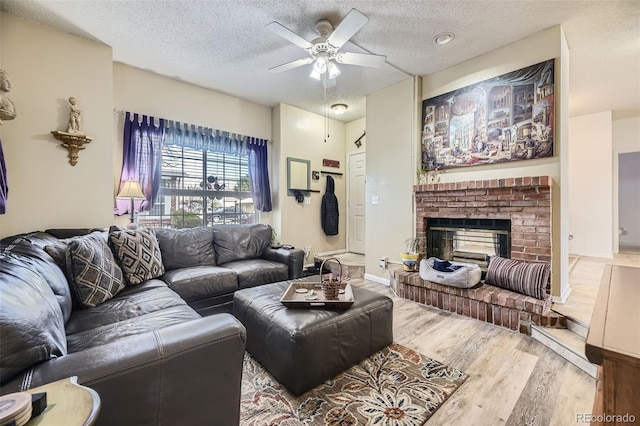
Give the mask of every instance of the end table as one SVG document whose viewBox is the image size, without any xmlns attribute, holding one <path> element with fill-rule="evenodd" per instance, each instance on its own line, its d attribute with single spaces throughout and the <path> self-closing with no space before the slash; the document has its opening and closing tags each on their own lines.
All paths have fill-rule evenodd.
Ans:
<svg viewBox="0 0 640 426">
<path fill-rule="evenodd" d="M 76 375 L 68 378 L 47 384 L 26 391 L 31 394 L 43 392 L 47 392 L 47 408 L 38 416 L 32 418 L 25 426 L 32 426 L 64 425 L 73 426 L 86 426 L 91 425 L 96 421 L 101 405 L 100 398 L 96 391 L 92 389 L 78 384 Z"/>
</svg>

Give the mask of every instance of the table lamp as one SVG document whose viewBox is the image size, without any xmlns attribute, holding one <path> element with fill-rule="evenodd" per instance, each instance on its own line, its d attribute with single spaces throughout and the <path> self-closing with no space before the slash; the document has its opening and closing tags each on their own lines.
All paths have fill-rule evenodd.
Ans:
<svg viewBox="0 0 640 426">
<path fill-rule="evenodd" d="M 146 199 L 146 197 L 142 191 L 140 184 L 136 181 L 132 180 L 127 180 L 124 184 L 121 190 L 117 195 L 116 198 L 125 199 L 130 199 L 131 201 L 130 211 L 131 215 L 130 222 L 131 220 L 130 226 L 134 226 L 135 219 L 134 206 L 134 200 L 139 199 Z"/>
</svg>

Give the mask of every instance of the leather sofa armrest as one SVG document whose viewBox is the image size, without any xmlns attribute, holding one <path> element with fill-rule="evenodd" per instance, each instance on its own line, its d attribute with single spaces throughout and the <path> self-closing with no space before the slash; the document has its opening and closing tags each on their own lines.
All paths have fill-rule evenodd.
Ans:
<svg viewBox="0 0 640 426">
<path fill-rule="evenodd" d="M 263 252 L 261 257 L 264 259 L 279 262 L 288 266 L 288 279 L 293 279 L 303 277 L 304 251 L 299 249 L 289 249 L 279 248 L 275 249 L 268 246 Z"/>
<path fill-rule="evenodd" d="M 155 331 L 120 339 L 105 345 L 70 354 L 42 363 L 7 385 L 18 384 L 23 390 L 71 376 L 78 376 L 78 383 L 93 388 L 100 396 L 102 404 L 96 425 L 155 425 L 164 424 L 215 425 L 237 425 L 239 421 L 240 402 L 243 362 L 246 344 L 246 330 L 240 322 L 229 314 L 219 314 L 160 329 Z"/>
</svg>

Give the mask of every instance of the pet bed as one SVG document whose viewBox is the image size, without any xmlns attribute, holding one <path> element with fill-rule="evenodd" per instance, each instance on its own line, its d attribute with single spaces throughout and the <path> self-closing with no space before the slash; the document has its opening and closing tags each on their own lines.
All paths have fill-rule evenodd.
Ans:
<svg viewBox="0 0 640 426">
<path fill-rule="evenodd" d="M 419 275 L 424 280 L 440 284 L 460 288 L 469 288 L 475 286 L 480 282 L 482 273 L 480 266 L 476 264 L 468 263 L 444 261 L 434 257 L 428 259 L 424 259 L 420 262 Z"/>
</svg>

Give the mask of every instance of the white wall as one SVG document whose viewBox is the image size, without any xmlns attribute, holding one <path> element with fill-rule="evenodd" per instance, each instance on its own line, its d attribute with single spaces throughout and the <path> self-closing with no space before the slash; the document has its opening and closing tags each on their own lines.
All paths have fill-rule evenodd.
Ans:
<svg viewBox="0 0 640 426">
<path fill-rule="evenodd" d="M 612 162 L 609 154 L 612 150 L 612 131 L 611 110 L 594 114 L 570 118 L 569 171 L 569 232 L 573 237 L 569 243 L 570 253 L 578 255 L 612 258 L 613 254 L 612 189 Z"/>
<path fill-rule="evenodd" d="M 359 149 L 354 143 L 356 140 L 362 136 L 366 129 L 366 118 L 362 118 L 350 122 L 346 124 L 345 135 L 345 147 L 347 155 L 354 153 L 358 153 L 366 151 L 366 135 L 360 139 L 361 145 Z"/>
<path fill-rule="evenodd" d="M 345 123 L 329 119 L 329 138 L 325 139 L 325 117 L 285 104 L 280 104 L 274 111 L 274 147 L 275 156 L 274 161 L 273 185 L 274 199 L 277 199 L 278 211 L 270 215 L 270 219 L 279 236 L 280 242 L 290 244 L 298 248 L 311 247 L 311 253 L 304 263 L 313 263 L 314 254 L 346 249 L 346 168 L 345 145 Z M 320 180 L 311 180 L 311 189 L 320 191 L 309 195 L 310 204 L 298 204 L 293 196 L 287 196 L 286 166 L 288 157 L 311 161 L 311 171 L 327 171 L 343 173 L 343 176 L 332 176 L 335 181 L 335 192 L 339 206 L 339 233 L 335 236 L 326 236 L 321 227 L 321 199 L 326 190 L 326 175 L 320 175 Z M 321 161 L 326 158 L 340 161 L 340 168 L 323 167 Z"/>
<path fill-rule="evenodd" d="M 621 154 L 640 152 L 640 117 L 632 117 L 613 121 L 613 222 L 614 252 L 618 251 L 619 242 L 629 245 L 635 245 L 635 241 L 640 242 L 634 235 L 633 229 L 640 225 L 639 215 L 634 218 L 634 205 L 632 201 L 640 196 L 640 192 L 632 181 L 625 185 L 618 180 L 619 174 L 619 159 Z M 623 235 L 617 234 L 620 227 L 627 229 L 627 234 Z M 638 185 L 638 181 L 635 181 L 635 185 Z"/>
<path fill-rule="evenodd" d="M 271 139 L 271 108 L 266 106 L 233 97 L 176 80 L 120 63 L 113 63 L 114 108 L 120 109 L 218 129 L 225 131 L 266 139 Z M 122 135 L 117 135 L 120 140 Z"/>
<path fill-rule="evenodd" d="M 554 157 L 550 158 L 486 165 L 460 169 L 445 169 L 440 175 L 442 183 L 530 176 L 549 176 L 553 179 L 552 194 L 552 295 L 559 301 L 566 300 L 570 291 L 568 284 L 568 203 L 567 199 L 568 183 L 566 172 L 569 154 L 568 149 L 568 136 L 569 52 L 562 28 L 557 26 L 452 67 L 441 72 L 423 77 L 422 84 L 422 99 L 426 99 L 556 57 L 555 70 L 555 128 Z"/>
<path fill-rule="evenodd" d="M 112 80 L 112 51 L 108 46 L 53 30 L 8 14 L 0 14 L 2 24 L 0 42 L 2 53 L 1 67 L 8 72 L 12 86 L 10 96 L 16 106 L 17 118 L 2 125 L 2 140 L 7 168 L 9 189 L 8 212 L 0 218 L 0 237 L 25 232 L 50 228 L 107 226 L 112 222 L 113 202 L 113 137 L 112 114 L 113 101 Z M 80 153 L 77 165 L 72 167 L 68 161 L 68 152 L 49 132 L 56 130 L 65 130 L 68 120 L 69 106 L 67 98 L 75 97 L 82 112 L 82 130 L 94 140 Z"/>
<path fill-rule="evenodd" d="M 395 85 L 368 96 L 366 106 L 367 110 L 366 209 L 365 274 L 368 279 L 389 280 L 388 270 L 380 267 L 378 262 L 380 258 L 387 257 L 392 261 L 399 262 L 404 240 L 412 236 L 415 225 L 413 194 L 413 183 L 416 171 L 416 152 L 418 141 L 416 116 L 418 112 L 416 92 L 419 82 L 414 78 L 410 78 Z M 373 201 L 377 196 L 378 202 Z"/>
</svg>

